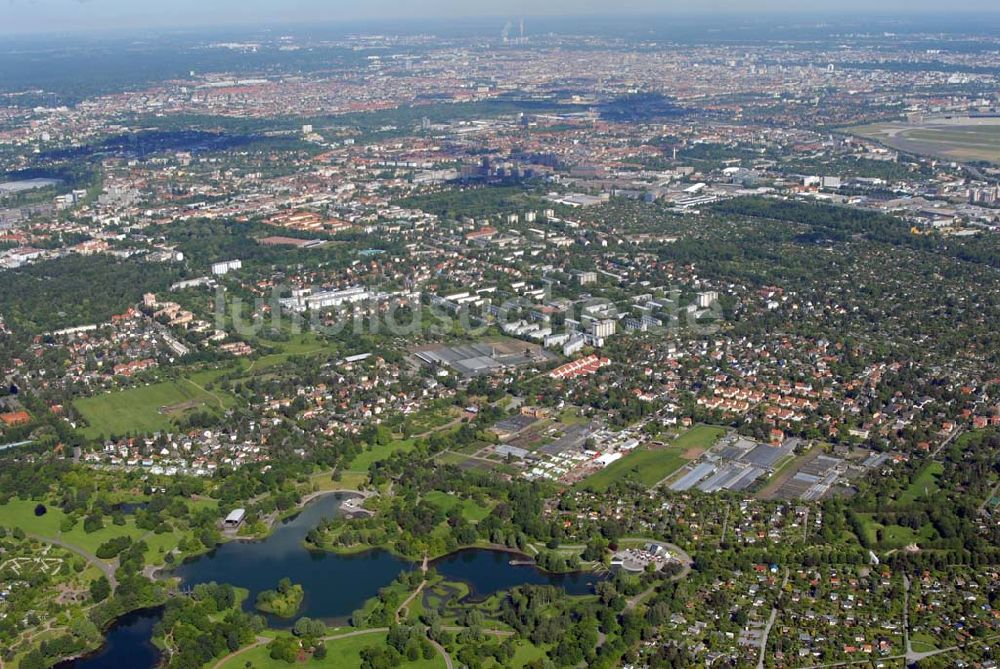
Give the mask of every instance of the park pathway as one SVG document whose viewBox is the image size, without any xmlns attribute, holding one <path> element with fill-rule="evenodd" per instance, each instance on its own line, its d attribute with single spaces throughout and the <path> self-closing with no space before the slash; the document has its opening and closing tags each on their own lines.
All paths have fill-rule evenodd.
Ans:
<svg viewBox="0 0 1000 669">
<path fill-rule="evenodd" d="M 273 639 L 263 636 L 258 636 L 253 644 L 247 646 L 232 652 L 219 660 L 213 665 L 213 669 L 218 669 L 235 657 L 252 650 L 262 645 L 269 643 Z"/>
<path fill-rule="evenodd" d="M 427 583 L 426 574 L 428 570 L 428 556 L 425 555 L 422 562 L 421 570 L 425 577 L 418 586 L 397 609 L 395 613 L 396 624 L 400 624 L 405 609 L 406 617 L 408 617 L 408 608 L 411 603 L 423 590 Z"/>
<path fill-rule="evenodd" d="M 223 400 L 219 395 L 212 391 L 207 390 L 207 389 L 190 379 L 184 379 L 185 381 L 199 390 L 213 398 L 218 404 L 220 408 L 225 409 L 225 404 Z"/>
<path fill-rule="evenodd" d="M 85 560 L 103 572 L 107 578 L 113 591 L 117 588 L 118 583 L 115 574 L 115 566 L 108 562 L 100 559 L 77 546 L 69 543 L 57 538 L 46 537 L 29 533 L 26 535 L 37 540 L 59 546 L 77 554 L 84 558 Z"/>
<path fill-rule="evenodd" d="M 429 642 L 442 657 L 444 660 L 447 669 L 454 669 L 453 662 L 449 654 L 444 647 L 432 639 L 428 639 Z"/>
</svg>

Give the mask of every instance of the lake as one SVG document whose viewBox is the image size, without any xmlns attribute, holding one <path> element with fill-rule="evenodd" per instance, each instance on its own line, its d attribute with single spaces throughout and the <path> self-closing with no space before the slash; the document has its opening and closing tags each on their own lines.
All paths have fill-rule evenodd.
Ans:
<svg viewBox="0 0 1000 669">
<path fill-rule="evenodd" d="M 252 610 L 257 593 L 274 587 L 285 576 L 304 587 L 305 598 L 296 618 L 305 616 L 343 625 L 354 611 L 402 572 L 416 569 L 417 565 L 381 549 L 351 555 L 309 550 L 303 545 L 306 534 L 324 518 L 338 515 L 344 495 L 332 494 L 316 498 L 297 515 L 279 524 L 268 538 L 257 541 L 232 541 L 177 567 L 174 572 L 184 588 L 213 581 L 245 588 L 251 593 L 244 606 L 247 611 Z M 479 598 L 523 584 L 550 584 L 564 588 L 570 595 L 591 594 L 598 577 L 589 573 L 548 574 L 531 565 L 511 565 L 510 560 L 520 556 L 514 553 L 484 549 L 465 549 L 433 561 L 432 565 L 446 580 L 466 582 L 470 587 L 470 597 Z M 125 666 L 136 669 L 153 669 L 160 655 L 150 642 L 153 626 L 159 618 L 159 609 L 124 616 L 109 631 L 106 645 L 95 655 L 58 665 L 58 669 L 117 669 Z M 293 621 L 269 616 L 268 623 L 274 627 L 289 627 Z M 123 656 L 129 658 L 127 664 L 122 663 Z"/>
<path fill-rule="evenodd" d="M 160 658 L 160 651 L 151 641 L 155 624 L 160 620 L 163 612 L 162 607 L 135 611 L 123 616 L 116 621 L 106 636 L 105 643 L 99 651 L 86 657 L 57 664 L 55 669 L 114 669 L 121 668 L 152 669 L 158 665 Z"/>
</svg>

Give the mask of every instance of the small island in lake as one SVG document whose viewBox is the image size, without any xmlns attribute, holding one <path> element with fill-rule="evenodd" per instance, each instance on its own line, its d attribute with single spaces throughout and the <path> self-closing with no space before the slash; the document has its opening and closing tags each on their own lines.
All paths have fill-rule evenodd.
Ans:
<svg viewBox="0 0 1000 669">
<path fill-rule="evenodd" d="M 286 577 L 280 580 L 276 590 L 268 590 L 260 592 L 257 596 L 255 604 L 256 609 L 265 613 L 269 613 L 282 618 L 293 618 L 301 606 L 304 596 L 304 588 L 299 584 L 294 584 Z"/>
</svg>

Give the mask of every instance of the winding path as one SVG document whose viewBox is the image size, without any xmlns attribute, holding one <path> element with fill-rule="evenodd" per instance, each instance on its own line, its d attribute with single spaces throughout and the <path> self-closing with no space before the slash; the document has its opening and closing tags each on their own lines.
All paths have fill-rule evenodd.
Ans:
<svg viewBox="0 0 1000 669">
<path fill-rule="evenodd" d="M 409 614 L 408 608 L 410 604 L 423 590 L 427 583 L 426 576 L 418 586 L 397 609 L 395 613 L 395 620 L 398 625 L 401 621 L 402 615 L 404 610 Z M 428 556 L 425 555 L 422 562 L 421 569 L 422 573 L 426 575 L 428 568 Z"/>
<path fill-rule="evenodd" d="M 218 404 L 220 408 L 225 409 L 225 405 L 223 399 L 218 395 L 214 392 L 207 389 L 190 379 L 185 378 L 184 381 L 185 381 L 199 390 L 204 393 L 213 398 Z"/>
<path fill-rule="evenodd" d="M 268 637 L 258 636 L 255 642 L 252 644 L 232 652 L 220 659 L 213 665 L 213 669 L 218 669 L 228 662 L 232 659 L 238 656 L 262 645 L 269 643 L 272 639 Z"/>
<path fill-rule="evenodd" d="M 449 654 L 444 647 L 432 639 L 428 639 L 429 642 L 442 657 L 444 660 L 447 669 L 454 669 L 453 662 Z"/>
<path fill-rule="evenodd" d="M 49 537 L 28 533 L 27 536 L 40 541 L 58 546 L 75 553 L 103 572 L 111 585 L 112 591 L 116 589 L 118 584 L 115 574 L 115 566 L 108 562 L 100 559 L 77 546 L 56 538 Z"/>
</svg>

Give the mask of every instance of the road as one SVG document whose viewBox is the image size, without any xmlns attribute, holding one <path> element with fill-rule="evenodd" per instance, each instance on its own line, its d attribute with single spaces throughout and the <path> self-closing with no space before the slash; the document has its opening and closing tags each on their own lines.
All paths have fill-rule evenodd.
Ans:
<svg viewBox="0 0 1000 669">
<path fill-rule="evenodd" d="M 759 649 L 759 656 L 757 664 L 757 669 L 764 669 L 764 663 L 768 638 L 777 616 L 777 609 L 772 608 L 769 618 L 762 634 Z"/>
<path fill-rule="evenodd" d="M 115 565 L 106 561 L 100 559 L 75 545 L 68 543 L 57 538 L 46 537 L 29 533 L 27 536 L 40 541 L 62 547 L 81 556 L 91 564 L 101 570 L 107 578 L 111 586 L 112 591 L 116 589 L 118 584 L 115 574 Z"/>
<path fill-rule="evenodd" d="M 908 660 L 913 652 L 909 635 L 908 615 L 909 605 L 909 595 L 911 586 L 911 582 L 908 576 L 904 572 L 903 576 L 904 592 L 903 625 L 904 637 L 904 651 Z"/>
<path fill-rule="evenodd" d="M 769 618 L 762 634 L 759 649 L 759 656 L 757 664 L 757 669 L 763 669 L 767 645 L 771 630 L 775 622 L 778 611 L 776 608 L 772 608 Z M 779 590 L 783 592 L 788 582 L 790 574 L 790 569 L 786 568 L 784 576 L 781 584 Z"/>
<path fill-rule="evenodd" d="M 964 429 L 962 427 L 958 427 L 931 453 L 931 458 L 936 458 L 940 451 L 957 438 L 964 433 Z"/>
<path fill-rule="evenodd" d="M 32 444 L 35 441 L 31 440 L 22 441 L 15 443 L 7 444 L 0 446 L 0 451 L 2 451 L 19 447 Z M 0 664 L 0 669 L 2 669 L 2 664 Z"/>
<path fill-rule="evenodd" d="M 964 644 L 953 646 L 924 653 L 915 654 L 920 659 L 950 653 L 971 646 L 984 644 L 1000 638 L 1000 635 L 993 635 L 993 636 L 976 639 Z M 803 669 L 831 669 L 835 667 L 844 667 L 856 665 L 871 665 L 871 658 L 866 659 L 846 661 L 816 665 L 812 665 Z M 904 660 L 908 665 L 911 661 L 907 655 L 894 655 L 880 658 L 881 661 L 898 660 Z"/>
</svg>

